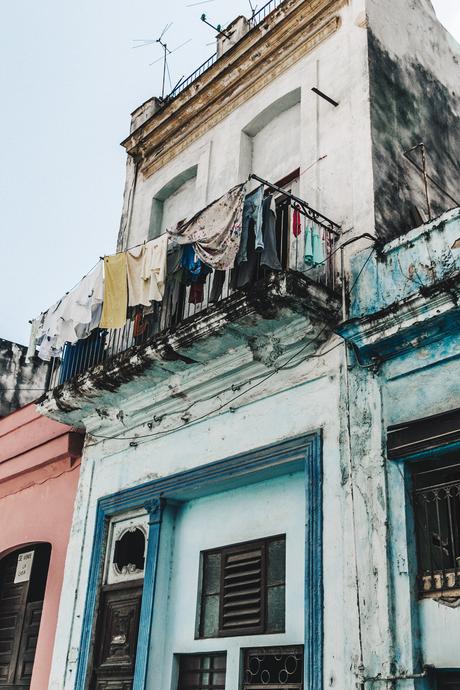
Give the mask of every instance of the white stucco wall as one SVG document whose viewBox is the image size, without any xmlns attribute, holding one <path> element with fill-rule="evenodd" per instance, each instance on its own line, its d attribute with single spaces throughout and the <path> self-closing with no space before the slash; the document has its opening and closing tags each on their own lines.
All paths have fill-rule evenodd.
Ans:
<svg viewBox="0 0 460 690">
<path fill-rule="evenodd" d="M 299 167 L 300 163 L 300 124 L 301 116 L 300 103 L 276 116 L 262 129 L 252 137 L 252 171 L 261 177 L 275 182 Z"/>
<path fill-rule="evenodd" d="M 339 11 L 342 23 L 339 30 L 248 100 L 157 172 L 147 178 L 140 175 L 137 183 L 127 247 L 141 242 L 147 237 L 152 200 L 163 186 L 192 166 L 197 165 L 198 171 L 193 204 L 188 215 L 202 208 L 254 172 L 274 182 L 300 167 L 302 172 L 299 193 L 313 206 L 354 234 L 373 231 L 373 198 L 366 26 L 363 18 L 364 0 L 354 0 Z M 274 104 L 294 93 L 299 95 L 294 98 L 295 105 L 269 121 L 262 130 L 251 131 L 251 124 Z M 314 85 L 340 103 L 337 108 L 315 95 L 311 90 Z M 131 176 L 126 185 L 133 184 Z"/>
<path fill-rule="evenodd" d="M 233 413 L 224 413 L 170 435 L 149 440 L 134 448 L 121 440 L 100 443 L 86 447 L 68 554 L 50 688 L 54 690 L 72 690 L 79 647 L 93 537 L 96 503 L 98 498 L 159 477 L 204 464 L 319 429 L 323 430 L 324 489 L 324 552 L 325 626 L 325 679 L 338 687 L 351 687 L 354 679 L 349 660 L 358 658 L 357 647 L 356 596 L 354 589 L 353 550 L 347 496 L 343 491 L 343 459 L 339 454 L 340 411 L 338 366 L 341 350 L 336 350 L 324 360 L 313 360 L 282 374 L 282 381 L 274 377 L 252 402 L 245 403 Z M 229 493 L 227 497 L 203 499 L 186 511 L 191 523 L 179 520 L 177 526 L 179 543 L 188 542 L 178 560 L 177 568 L 184 568 L 189 548 L 195 549 L 195 556 L 201 548 L 233 541 L 242 541 L 258 534 L 263 521 L 265 533 L 289 532 L 288 569 L 292 578 L 294 551 L 297 563 L 302 563 L 303 544 L 298 543 L 303 528 L 301 488 L 297 478 L 279 480 L 285 487 L 281 494 L 267 484 L 256 491 L 258 508 L 251 511 L 251 519 L 241 510 L 223 521 L 206 520 L 198 533 L 192 526 L 197 524 L 206 504 L 216 511 L 221 500 L 242 505 L 243 491 Z M 188 573 L 190 584 L 187 588 L 190 600 L 186 606 L 187 627 L 181 630 L 173 617 L 165 639 L 163 626 L 155 626 L 152 655 L 159 649 L 167 655 L 174 651 L 185 651 L 203 643 L 194 642 L 192 621 L 196 604 L 196 574 L 193 567 Z M 300 642 L 302 624 L 290 619 L 294 597 L 296 611 L 303 600 L 300 583 L 302 565 L 288 586 L 288 631 L 285 640 Z M 221 639 L 217 648 L 214 641 L 206 641 L 206 649 L 227 648 L 231 651 L 229 663 L 235 669 L 238 643 Z M 148 690 L 162 690 L 169 686 L 150 678 Z M 163 586 L 160 579 L 159 601 L 166 597 L 163 571 Z M 170 562 L 164 557 L 161 567 L 169 572 Z M 194 544 L 188 544 L 190 532 L 195 535 Z M 177 587 L 173 577 L 170 587 Z M 346 626 L 337 623 L 346 619 Z"/>
<path fill-rule="evenodd" d="M 190 209 L 194 207 L 195 202 L 196 182 L 196 178 L 194 177 L 187 181 L 173 194 L 166 199 L 163 204 L 163 210 L 161 228 L 161 233 L 165 232 L 167 228 L 175 227 L 179 221 L 184 219 L 190 216 Z"/>
</svg>

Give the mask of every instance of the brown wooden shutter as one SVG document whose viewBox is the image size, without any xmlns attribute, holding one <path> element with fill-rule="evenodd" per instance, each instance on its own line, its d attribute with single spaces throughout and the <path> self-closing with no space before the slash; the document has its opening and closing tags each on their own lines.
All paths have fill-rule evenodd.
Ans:
<svg viewBox="0 0 460 690">
<path fill-rule="evenodd" d="M 460 408 L 444 413 L 388 427 L 387 436 L 387 454 L 389 459 L 399 459 L 423 452 L 456 444 L 460 441 Z"/>
<path fill-rule="evenodd" d="M 264 542 L 260 542 L 222 550 L 221 586 L 220 629 L 220 635 L 245 634 L 263 632 L 265 624 L 265 584 L 266 562 L 266 550 Z"/>
</svg>

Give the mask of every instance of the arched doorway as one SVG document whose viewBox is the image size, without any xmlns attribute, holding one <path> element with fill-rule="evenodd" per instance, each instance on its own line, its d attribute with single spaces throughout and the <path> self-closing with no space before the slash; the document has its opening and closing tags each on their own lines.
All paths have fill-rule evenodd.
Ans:
<svg viewBox="0 0 460 690">
<path fill-rule="evenodd" d="M 41 618 L 51 551 L 50 544 L 34 544 L 16 550 L 0 560 L 0 689 L 17 690 L 27 690 L 30 685 Z"/>
</svg>

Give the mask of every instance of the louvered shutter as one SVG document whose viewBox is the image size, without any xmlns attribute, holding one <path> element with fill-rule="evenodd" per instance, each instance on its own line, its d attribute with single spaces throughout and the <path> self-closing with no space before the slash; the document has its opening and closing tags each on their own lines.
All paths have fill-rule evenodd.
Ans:
<svg viewBox="0 0 460 690">
<path fill-rule="evenodd" d="M 221 589 L 220 626 L 220 635 L 245 634 L 263 632 L 265 624 L 265 585 L 266 563 L 266 550 L 264 542 L 222 550 Z"/>
</svg>

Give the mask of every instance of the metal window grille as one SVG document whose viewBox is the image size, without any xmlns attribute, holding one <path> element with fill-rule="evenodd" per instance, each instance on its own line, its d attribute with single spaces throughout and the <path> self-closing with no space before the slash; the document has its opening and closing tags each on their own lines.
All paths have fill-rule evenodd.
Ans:
<svg viewBox="0 0 460 690">
<path fill-rule="evenodd" d="M 206 655 L 179 655 L 179 677 L 178 690 L 225 690 L 226 664 L 226 653 Z"/>
<path fill-rule="evenodd" d="M 277 648 L 263 648 L 246 650 L 244 659 L 243 690 L 279 690 L 283 688 L 294 690 L 303 690 L 303 647 L 279 647 Z"/>
<path fill-rule="evenodd" d="M 230 546 L 202 553 L 202 582 L 198 638 L 283 632 L 285 624 L 285 535 L 272 538 Z"/>
<path fill-rule="evenodd" d="M 414 507 L 417 542 L 419 578 L 420 596 L 432 596 L 438 594 L 450 596 L 460 596 L 460 464 L 439 469 L 432 467 L 414 474 Z"/>
</svg>

